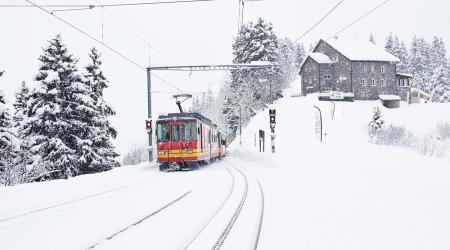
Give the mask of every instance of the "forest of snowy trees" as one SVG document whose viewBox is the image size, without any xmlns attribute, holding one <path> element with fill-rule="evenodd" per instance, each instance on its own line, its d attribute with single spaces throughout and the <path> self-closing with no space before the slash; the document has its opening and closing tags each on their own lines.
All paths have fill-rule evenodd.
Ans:
<svg viewBox="0 0 450 250">
<path fill-rule="evenodd" d="M 116 137 L 117 133 L 108 120 L 108 116 L 115 115 L 114 110 L 103 100 L 103 90 L 108 87 L 108 82 L 100 68 L 101 62 L 100 55 L 96 49 L 92 48 L 89 55 L 92 61 L 79 72 L 77 65 L 78 60 L 71 55 L 61 40 L 61 35 L 56 35 L 43 50 L 43 54 L 39 57 L 40 65 L 39 70 L 31 86 L 22 81 L 21 87 L 15 94 L 14 110 L 9 110 L 6 105 L 3 93 L 0 89 L 0 185 L 8 186 L 17 184 L 57 179 L 68 178 L 84 174 L 102 172 L 121 165 L 114 159 L 118 156 L 110 140 Z"/>
<path fill-rule="evenodd" d="M 423 37 L 419 38 L 414 36 L 410 46 L 409 51 L 403 41 L 399 41 L 398 37 L 393 35 L 391 32 L 385 41 L 384 49 L 397 57 L 401 60 L 397 65 L 397 72 L 405 73 L 413 75 L 413 80 L 412 87 L 417 88 L 429 94 L 431 102 L 450 102 L 450 58 L 446 57 L 447 53 L 444 42 L 443 43 L 442 38 L 434 37 L 430 44 Z"/>
</svg>

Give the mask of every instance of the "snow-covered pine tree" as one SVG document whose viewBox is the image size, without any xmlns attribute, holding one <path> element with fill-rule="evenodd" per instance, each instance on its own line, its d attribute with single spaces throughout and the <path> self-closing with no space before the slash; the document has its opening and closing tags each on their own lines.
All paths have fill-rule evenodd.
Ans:
<svg viewBox="0 0 450 250">
<path fill-rule="evenodd" d="M 278 40 L 275 34 L 271 23 L 267 23 L 263 20 L 260 17 L 256 23 L 250 22 L 242 27 L 233 45 L 233 63 L 250 63 L 253 61 L 265 61 L 272 62 L 276 66 L 268 70 L 252 70 L 246 69 L 233 71 L 230 83 L 230 94 L 227 99 L 228 104 L 236 108 L 242 107 L 242 121 L 245 126 L 252 114 L 249 109 L 258 110 L 264 108 L 264 105 L 269 102 L 269 86 L 268 82 L 259 82 L 258 80 L 262 78 L 269 78 L 268 74 L 272 75 L 273 96 L 275 100 L 281 96 L 281 89 L 287 85 L 283 80 L 282 72 L 278 64 Z M 237 128 L 233 126 L 231 133 L 235 133 Z M 232 115 L 230 119 L 235 119 L 236 115 Z"/>
<path fill-rule="evenodd" d="M 88 112 L 90 117 L 85 116 L 83 119 L 88 126 L 85 136 L 82 141 L 83 145 L 80 149 L 79 153 L 84 161 L 81 172 L 84 173 L 94 173 L 106 171 L 121 165 L 115 159 L 118 155 L 114 150 L 111 140 L 116 138 L 117 132 L 110 123 L 108 117 L 116 114 L 112 107 L 106 103 L 103 97 L 103 93 L 104 89 L 108 88 L 109 84 L 100 67 L 102 63 L 100 59 L 100 55 L 94 46 L 89 55 L 93 63 L 86 65 L 84 76 L 86 87 L 89 93 L 95 112 Z"/>
<path fill-rule="evenodd" d="M 431 64 L 432 69 L 436 69 L 441 66 L 446 67 L 448 62 L 446 56 L 446 50 L 445 45 L 442 39 L 435 36 L 433 39 L 431 46 L 431 60 L 432 66 Z"/>
<path fill-rule="evenodd" d="M 374 43 L 372 44 L 376 44 L 375 40 L 372 34 L 370 34 L 369 38 L 369 42 Z"/>
<path fill-rule="evenodd" d="M 392 54 L 394 53 L 394 38 L 392 33 L 391 31 L 385 41 L 385 45 L 384 47 L 386 51 Z"/>
<path fill-rule="evenodd" d="M 384 120 L 381 119 L 381 109 L 380 111 L 379 107 L 374 107 L 372 119 L 372 121 L 370 121 L 368 125 L 369 127 L 370 132 L 370 136 L 372 136 L 376 134 L 382 127 L 383 123 L 384 125 Z"/>
<path fill-rule="evenodd" d="M 419 87 L 423 91 L 430 93 L 431 91 L 430 86 L 431 76 L 432 76 L 430 47 L 426 41 L 422 38 L 417 38 L 415 35 L 411 44 L 409 56 L 409 73 L 414 75 L 413 87 Z"/>
<path fill-rule="evenodd" d="M 29 89 L 26 85 L 25 81 L 23 81 L 20 88 L 16 93 L 15 91 L 15 103 L 13 104 L 15 111 L 13 118 L 14 124 L 15 127 L 19 126 L 19 122 L 23 120 L 24 112 L 26 112 L 26 111 Z"/>
<path fill-rule="evenodd" d="M 0 92 L 0 185 L 4 185 L 9 186 L 14 184 L 15 175 L 14 160 L 15 157 L 13 147 L 13 135 L 11 118 L 8 107 L 7 108 L 4 96 L 2 89 Z"/>
<path fill-rule="evenodd" d="M 296 56 L 294 47 L 290 40 L 291 39 L 286 38 L 284 39 L 280 39 L 278 43 L 279 44 L 278 63 L 280 65 L 283 78 L 282 81 L 284 83 L 289 83 L 293 81 L 295 76 L 297 72 L 297 69 L 295 65 Z M 284 85 L 283 88 L 285 87 Z"/>
<path fill-rule="evenodd" d="M 409 61 L 409 54 L 405 44 L 401 41 L 398 47 L 398 54 L 396 55 L 400 60 L 400 61 L 397 65 L 397 72 L 404 73 L 409 73 L 408 69 Z"/>
<path fill-rule="evenodd" d="M 39 57 L 40 65 L 39 72 L 35 78 L 36 86 L 30 90 L 29 100 L 26 111 L 27 116 L 22 123 L 21 127 L 25 144 L 33 155 L 33 161 L 29 168 L 33 171 L 33 176 L 29 181 L 39 181 L 66 178 L 81 174 L 80 166 L 83 161 L 77 153 L 78 148 L 87 134 L 87 125 L 81 119 L 88 114 L 96 111 L 90 103 L 90 99 L 76 67 L 78 60 L 71 55 L 61 40 L 62 36 L 58 35 L 49 41 L 49 45 L 43 48 L 43 54 Z"/>
<path fill-rule="evenodd" d="M 306 56 L 306 52 L 303 43 L 296 43 L 295 46 L 295 65 L 296 65 L 298 69 Z"/>
<path fill-rule="evenodd" d="M 450 102 L 450 86 L 448 78 L 447 79 L 448 74 L 447 70 L 445 66 L 441 65 L 436 68 L 434 72 L 432 81 L 431 82 L 431 87 L 432 91 L 431 94 L 430 101 L 434 102 L 443 103 Z"/>
</svg>

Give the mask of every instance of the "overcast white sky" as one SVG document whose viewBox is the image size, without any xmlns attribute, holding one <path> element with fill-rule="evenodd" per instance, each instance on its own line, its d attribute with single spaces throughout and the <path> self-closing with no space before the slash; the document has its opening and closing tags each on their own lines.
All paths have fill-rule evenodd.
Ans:
<svg viewBox="0 0 450 250">
<path fill-rule="evenodd" d="M 0 87 L 5 93 L 10 103 L 14 102 L 13 94 L 23 80 L 30 83 L 34 75 L 38 73 L 38 58 L 47 42 L 59 33 L 70 52 L 80 59 L 79 68 L 88 62 L 89 49 L 95 45 L 102 54 L 104 75 L 110 80 L 110 87 L 105 94 L 106 98 L 116 109 L 118 115 L 110 120 L 120 133 L 115 143 L 119 152 L 124 155 L 133 142 L 140 143 L 147 140 L 143 122 L 147 117 L 146 71 L 116 55 L 108 49 L 52 16 L 37 8 L 18 8 L 0 7 L 0 71 L 7 70 L 0 80 Z M 238 30 L 238 0 L 219 0 L 210 2 L 152 5 L 106 8 L 175 64 L 230 63 L 232 58 L 231 44 Z M 342 38 L 355 39 L 368 39 L 370 32 L 374 35 L 376 42 L 382 46 L 387 35 L 391 32 L 395 34 L 409 46 L 413 35 L 423 36 L 429 43 L 434 36 L 442 37 L 448 48 L 450 43 L 450 0 L 389 0 L 386 4 L 338 35 Z M 262 18 L 273 23 L 276 35 L 294 40 L 301 36 L 336 5 L 340 0 L 301 1 L 297 0 L 265 0 L 245 3 L 244 22 Z M 323 38 L 325 40 L 386 0 L 344 0 L 335 11 L 300 41 L 308 48 L 310 43 Z M 145 68 L 149 63 L 149 52 L 148 45 L 139 39 L 106 11 L 103 11 L 104 43 Z M 223 72 L 209 73 L 193 73 L 190 78 L 185 73 L 169 72 L 154 72 L 161 78 L 187 92 L 206 91 L 210 82 L 214 91 L 218 91 Z M 102 8 L 95 8 L 91 10 L 54 13 L 55 15 L 67 21 L 97 39 L 102 41 Z M 146 2 L 153 2 L 145 0 L 79 0 L 75 1 L 31 0 L 37 5 L 60 4 L 82 4 L 91 5 Z M 153 96 L 153 117 L 165 112 L 177 112 L 177 108 L 169 94 L 155 94 Z M 153 77 L 152 84 L 153 91 L 175 91 L 172 87 Z M 151 49 L 151 65 L 172 65 L 163 57 Z M 25 1 L 0 0 L 0 5 L 29 4 Z"/>
</svg>

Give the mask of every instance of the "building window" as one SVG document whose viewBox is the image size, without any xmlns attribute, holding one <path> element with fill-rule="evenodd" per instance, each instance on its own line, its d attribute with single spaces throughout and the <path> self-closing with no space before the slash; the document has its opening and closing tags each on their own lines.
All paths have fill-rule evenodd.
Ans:
<svg viewBox="0 0 450 250">
<path fill-rule="evenodd" d="M 304 81 L 306 84 L 308 81 L 308 80 L 305 76 Z"/>
<path fill-rule="evenodd" d="M 314 75 L 313 80 L 316 81 L 316 76 L 315 77 Z"/>
<path fill-rule="evenodd" d="M 386 72 L 385 66 L 381 66 L 381 72 L 384 73 Z"/>
<path fill-rule="evenodd" d="M 406 86 L 410 86 L 410 83 L 409 78 L 404 80 L 406 80 Z"/>
<path fill-rule="evenodd" d="M 404 78 L 400 79 L 400 85 L 398 86 L 405 86 L 404 83 L 404 79 L 402 79 Z"/>
<path fill-rule="evenodd" d="M 373 79 L 371 79 L 371 86 L 375 86 L 376 84 L 375 85 L 375 80 Z"/>
<path fill-rule="evenodd" d="M 312 81 L 312 78 L 310 76 L 309 78 L 309 82 L 311 85 Z"/>
<path fill-rule="evenodd" d="M 375 66 L 373 64 L 371 67 L 371 72 L 375 72 Z"/>
<path fill-rule="evenodd" d="M 366 86 L 366 79 L 363 78 L 361 81 L 362 86 Z"/>
<path fill-rule="evenodd" d="M 325 87 L 324 90 L 326 92 L 330 92 L 331 90 L 331 88 L 329 87 Z"/>
<path fill-rule="evenodd" d="M 383 79 L 381 79 L 381 86 L 386 86 L 386 81 Z"/>
<path fill-rule="evenodd" d="M 338 62 L 338 55 L 335 55 L 334 58 L 333 62 Z"/>
<path fill-rule="evenodd" d="M 331 79 L 331 75 L 324 75 L 324 78 L 327 79 Z"/>
<path fill-rule="evenodd" d="M 360 93 L 361 97 L 368 97 L 369 96 L 367 91 L 361 91 Z"/>
</svg>

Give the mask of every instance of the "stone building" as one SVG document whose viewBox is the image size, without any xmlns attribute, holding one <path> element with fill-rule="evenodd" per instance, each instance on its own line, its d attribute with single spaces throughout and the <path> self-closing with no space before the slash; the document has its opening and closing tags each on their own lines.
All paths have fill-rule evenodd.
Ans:
<svg viewBox="0 0 450 250">
<path fill-rule="evenodd" d="M 308 54 L 300 66 L 299 74 L 301 77 L 303 95 L 313 93 L 335 91 L 347 93 L 353 93 L 355 100 L 377 100 L 379 95 L 399 95 L 401 99 L 406 101 L 408 94 L 411 90 L 410 85 L 412 76 L 396 72 L 396 64 L 400 60 L 383 49 L 369 42 L 353 40 L 344 40 L 332 39 L 325 41 L 321 39 L 315 47 L 312 52 Z"/>
</svg>

